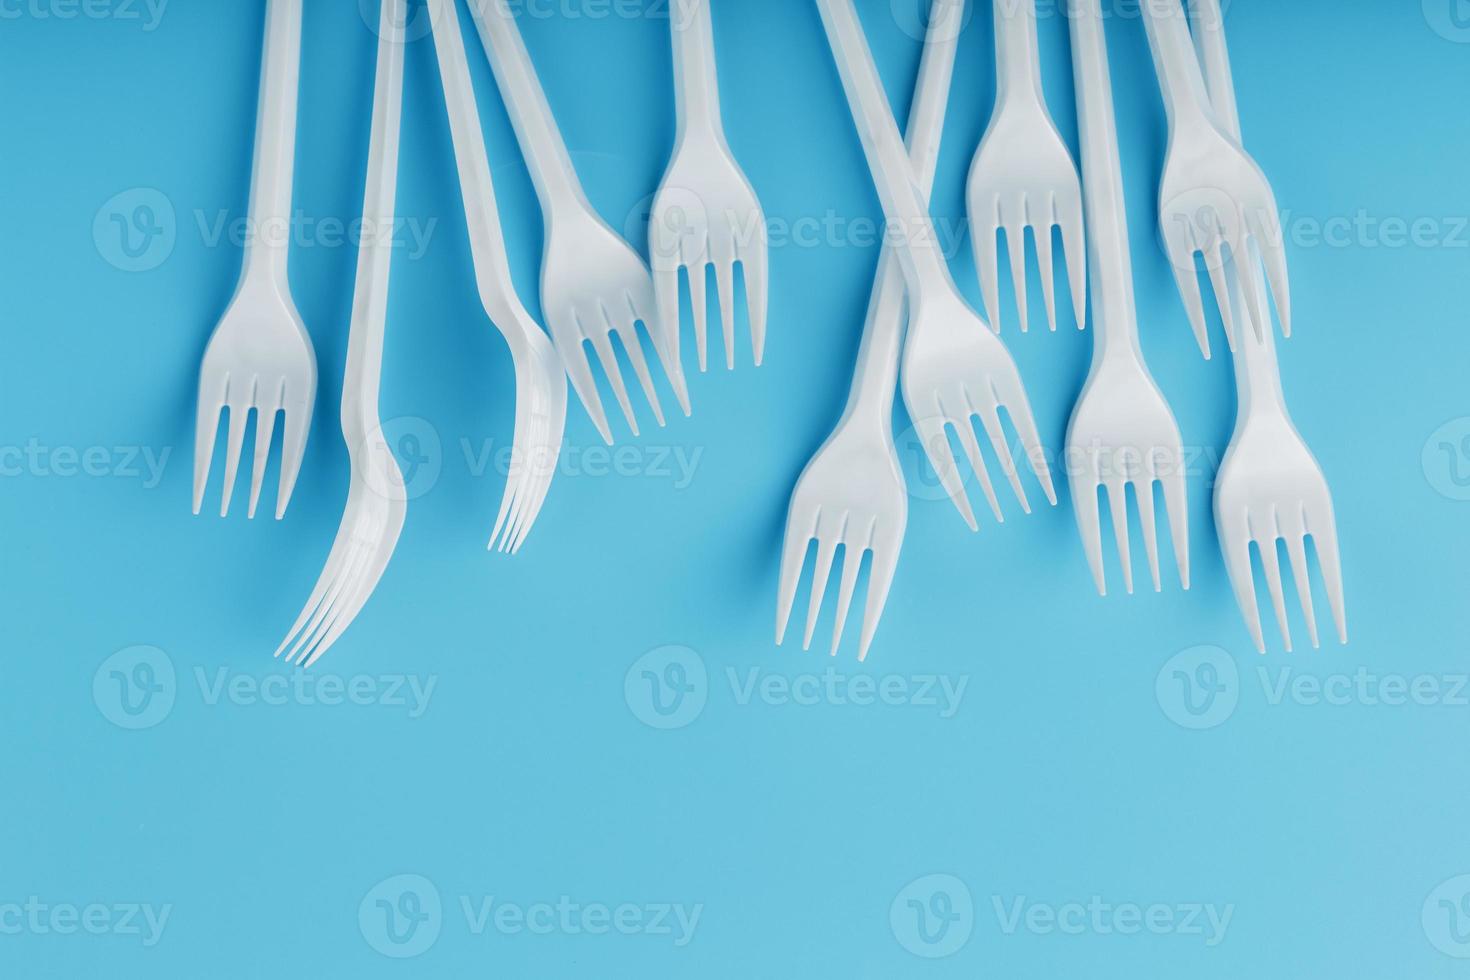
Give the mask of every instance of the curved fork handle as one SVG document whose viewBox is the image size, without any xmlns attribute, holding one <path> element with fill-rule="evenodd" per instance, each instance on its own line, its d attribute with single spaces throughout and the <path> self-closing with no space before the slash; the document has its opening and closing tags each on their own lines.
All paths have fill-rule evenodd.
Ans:
<svg viewBox="0 0 1470 980">
<path fill-rule="evenodd" d="M 493 322 L 503 331 L 519 319 L 500 315 L 516 299 L 497 202 L 455 0 L 429 0 L 433 36 L 443 85 L 457 167 L 466 214 L 472 256 L 481 299 Z"/>
<path fill-rule="evenodd" d="M 287 280 L 289 234 L 280 234 L 290 228 L 302 30 L 302 0 L 268 0 L 249 211 L 253 230 L 246 245 L 242 281 L 261 275 L 283 291 Z"/>
<path fill-rule="evenodd" d="M 897 247 L 909 292 L 911 307 L 950 282 L 948 268 L 937 250 L 933 224 L 928 212 L 927 202 L 908 159 L 869 48 L 851 0 L 818 0 L 821 14 L 888 224 L 900 230 Z M 916 246 L 914 236 L 921 236 L 923 243 Z"/>
<path fill-rule="evenodd" d="M 677 121 L 676 142 L 681 142 L 692 131 L 700 131 L 723 141 L 723 128 L 719 100 L 712 21 L 709 0 L 670 0 L 670 19 L 675 68 L 676 116 Z"/>
<path fill-rule="evenodd" d="M 569 209 L 591 211 L 514 17 L 504 0 L 470 0 L 470 8 L 534 182 L 546 218 Z"/>
<path fill-rule="evenodd" d="M 997 93 L 996 104 L 998 108 L 1015 98 L 1038 102 L 1043 101 L 1039 47 L 1036 17 L 1035 0 L 993 0 L 997 54 Z"/>
<path fill-rule="evenodd" d="M 905 320 L 905 287 L 900 263 L 892 247 L 884 246 L 867 315 L 845 418 L 868 412 L 885 433 L 889 431 L 899 369 Z M 934 183 L 966 0 L 934 0 L 908 126 L 907 149 L 921 192 L 928 198 Z"/>
<path fill-rule="evenodd" d="M 1095 359 L 1128 353 L 1140 361 L 1125 199 L 1103 19 L 1099 0 L 1069 0 L 1069 15 L 1082 154 L 1082 169 L 1090 268 L 1094 270 L 1092 290 L 1096 332 Z"/>
</svg>

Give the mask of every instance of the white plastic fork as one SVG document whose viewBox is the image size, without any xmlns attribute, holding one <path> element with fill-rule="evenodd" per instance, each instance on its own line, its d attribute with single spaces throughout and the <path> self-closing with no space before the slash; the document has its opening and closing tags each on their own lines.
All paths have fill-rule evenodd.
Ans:
<svg viewBox="0 0 1470 980">
<path fill-rule="evenodd" d="M 1305 541 L 1311 536 L 1340 641 L 1348 642 L 1340 555 L 1332 497 L 1322 469 L 1292 422 L 1286 408 L 1276 356 L 1274 334 L 1267 323 L 1258 331 L 1259 339 L 1246 334 L 1237 344 L 1234 357 L 1239 406 L 1236 428 L 1217 478 L 1215 500 L 1217 527 L 1234 593 L 1258 651 L 1266 650 L 1250 555 L 1251 544 L 1256 544 L 1286 651 L 1293 649 L 1286 612 L 1277 542 L 1284 541 L 1312 646 L 1319 646 Z M 1196 9 L 1194 38 L 1217 120 L 1235 141 L 1242 138 L 1219 0 L 1194 0 L 1202 5 Z M 1258 255 L 1251 254 L 1245 269 L 1232 262 L 1226 270 L 1236 301 L 1241 300 L 1240 275 L 1254 276 L 1262 289 L 1264 276 Z"/>
<path fill-rule="evenodd" d="M 1004 520 L 974 432 L 978 417 L 1024 510 L 1031 509 L 1003 432 L 1000 410 L 1008 412 L 1026 450 L 1027 459 L 1050 500 L 1056 500 L 1051 478 L 1022 381 L 1005 346 L 963 299 L 936 244 L 938 240 L 927 206 L 927 196 L 910 164 L 851 0 L 818 0 L 821 12 L 887 219 L 904 274 L 908 291 L 909 325 L 902 370 L 905 403 L 927 457 L 958 510 L 972 529 L 978 528 L 946 432 L 954 430 L 998 520 Z"/>
<path fill-rule="evenodd" d="M 860 662 L 867 656 L 895 574 L 908 514 L 907 488 L 893 438 L 892 417 L 906 314 L 903 274 L 893 250 L 884 248 L 871 298 L 848 402 L 840 422 L 801 474 L 789 507 L 778 591 L 776 643 L 784 640 L 810 541 L 817 540 L 818 550 L 803 646 L 809 649 L 839 543 L 844 553 L 832 647 L 835 656 L 840 644 L 864 553 L 871 550 L 869 581 L 859 649 Z M 965 0 L 934 0 L 909 123 L 908 144 L 910 160 L 926 195 L 933 185 Z"/>
<path fill-rule="evenodd" d="M 457 10 L 453 0 L 430 0 L 429 12 L 445 95 L 480 298 L 491 321 L 497 326 L 511 350 L 516 379 L 516 405 L 511 468 L 489 547 L 514 554 L 520 547 L 541 509 L 557 469 L 567 414 L 567 380 L 551 340 L 530 315 L 515 292 Z"/>
<path fill-rule="evenodd" d="M 1100 0 L 1069 0 L 1072 50 L 1082 148 L 1082 165 L 1087 215 L 1094 326 L 1094 354 L 1090 373 L 1069 425 L 1066 461 L 1076 517 L 1091 571 L 1100 594 L 1106 594 L 1098 490 L 1105 487 L 1127 590 L 1133 592 L 1126 491 L 1133 488 L 1155 590 L 1161 589 L 1155 516 L 1155 483 L 1161 483 L 1182 587 L 1189 588 L 1187 488 L 1181 436 L 1171 409 L 1146 367 L 1139 343 L 1122 176 Z"/>
<path fill-rule="evenodd" d="M 1034 0 L 993 0 L 997 53 L 997 93 L 994 112 L 971 167 L 967 195 L 975 261 L 986 310 L 998 333 L 1001 324 L 998 285 L 998 232 L 1005 231 L 1021 331 L 1029 330 L 1025 259 L 1025 230 L 1030 229 L 1037 256 L 1049 328 L 1056 331 L 1055 288 L 1052 254 L 1054 226 L 1060 229 L 1078 328 L 1085 327 L 1086 270 L 1083 204 L 1078 170 L 1048 110 L 1043 93 Z"/>
<path fill-rule="evenodd" d="M 673 358 L 678 361 L 680 336 L 679 273 L 682 267 L 688 274 L 697 353 L 701 371 L 707 370 L 707 271 L 714 266 L 728 369 L 735 368 L 735 264 L 740 263 L 744 275 L 754 363 L 759 366 L 763 357 L 768 301 L 768 240 L 766 220 L 753 188 L 729 148 L 722 123 L 709 0 L 672 0 L 671 25 L 674 55 L 677 128 L 674 155 L 654 201 L 650 223 L 649 244 L 660 315 L 669 330 Z"/>
<path fill-rule="evenodd" d="M 659 315 L 650 269 L 628 243 L 597 215 L 584 193 L 507 0 L 470 0 L 470 7 L 537 190 L 543 213 L 545 238 L 541 285 L 543 313 L 571 383 L 606 443 L 614 442 L 585 347 L 591 344 L 634 436 L 639 430 L 613 345 L 615 336 L 636 373 L 659 426 L 666 423 L 636 328 L 642 322 L 686 416 L 690 412 L 686 381 L 676 358 L 670 331 Z"/>
<path fill-rule="evenodd" d="M 209 475 L 221 413 L 229 413 L 221 517 L 229 513 L 249 415 L 256 415 L 256 438 L 248 512 L 252 519 L 256 513 L 278 414 L 284 415 L 276 519 L 283 517 L 298 478 L 309 431 L 317 386 L 317 367 L 312 344 L 289 291 L 288 262 L 301 40 L 302 0 L 268 0 L 250 206 L 250 237 L 237 290 L 207 346 L 200 372 L 196 425 L 193 513 L 200 513 Z"/>
<path fill-rule="evenodd" d="M 352 465 L 347 507 L 324 569 L 302 613 L 274 656 L 310 667 L 340 638 L 370 597 L 392 556 L 406 517 L 407 497 L 404 479 L 383 432 L 378 407 L 392 255 L 391 235 L 365 235 L 360 246 L 342 399 L 342 427 Z M 382 0 L 363 221 L 364 228 L 380 229 L 393 227 L 401 127 L 406 15 L 405 0 Z"/>
<path fill-rule="evenodd" d="M 1203 354 L 1211 355 L 1195 255 L 1202 253 L 1232 349 L 1237 341 L 1237 313 L 1231 302 L 1223 268 L 1228 258 L 1244 261 L 1252 244 L 1264 262 L 1285 337 L 1291 334 L 1291 311 L 1284 236 L 1274 195 L 1264 172 L 1222 125 L 1212 108 L 1194 48 L 1181 0 L 1140 0 L 1167 111 L 1170 137 L 1159 195 L 1161 233 L 1192 326 Z M 1246 313 L 1258 332 L 1269 322 L 1265 291 L 1252 275 L 1243 282 Z"/>
</svg>

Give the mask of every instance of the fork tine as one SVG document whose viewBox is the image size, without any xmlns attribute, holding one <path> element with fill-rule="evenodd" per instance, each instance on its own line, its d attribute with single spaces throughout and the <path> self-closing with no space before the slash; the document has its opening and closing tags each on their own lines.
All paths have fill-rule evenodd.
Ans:
<svg viewBox="0 0 1470 980">
<path fill-rule="evenodd" d="M 1171 537 L 1182 588 L 1187 591 L 1191 585 L 1187 494 L 1187 475 L 1181 459 L 1176 457 L 1170 460 L 1169 472 L 1160 472 L 1156 464 L 1151 460 L 1154 478 L 1161 482 L 1164 495 L 1165 507 L 1169 520 Z"/>
<path fill-rule="evenodd" d="M 965 521 L 972 531 L 978 531 L 978 525 L 971 507 L 955 461 L 948 449 L 948 443 L 943 416 L 916 420 L 914 424 L 918 435 L 921 447 L 945 490 Z"/>
<path fill-rule="evenodd" d="M 1269 323 L 1269 309 L 1262 278 L 1257 274 L 1238 275 L 1248 312 L 1258 341 L 1264 340 L 1264 331 Z M 1239 263 L 1248 263 L 1252 261 L 1251 241 L 1248 231 L 1242 227 L 1230 244 L 1233 260 Z"/>
<path fill-rule="evenodd" d="M 312 667 L 340 638 L 356 619 L 377 586 L 392 556 L 393 549 L 381 543 L 371 552 L 357 575 L 354 589 L 340 605 L 332 626 L 319 641 L 305 664 L 306 669 Z"/>
<path fill-rule="evenodd" d="M 779 576 L 776 645 L 781 645 L 784 641 L 809 543 L 812 539 L 819 515 L 806 525 L 798 524 L 794 514 L 788 522 Z"/>
<path fill-rule="evenodd" d="M 336 608 L 340 605 L 346 592 L 355 583 L 357 574 L 365 559 L 367 548 L 355 542 L 347 561 L 343 567 L 341 573 L 332 584 L 319 607 L 286 658 L 288 663 L 302 663 L 307 655 L 334 620 Z"/>
<path fill-rule="evenodd" d="M 1028 498 L 1019 477 L 1019 471 L 1008 446 L 997 411 L 993 404 L 978 413 L 993 449 L 1001 464 L 1009 483 L 1020 502 L 1024 513 L 1031 514 L 1031 509 Z"/>
<path fill-rule="evenodd" d="M 1089 463 L 1090 473 L 1077 473 L 1070 481 L 1075 515 L 1088 564 L 1099 594 L 1103 596 L 1107 594 L 1105 571 L 1103 560 L 1100 515 L 1097 499 L 1097 494 L 1100 483 L 1096 458 L 1090 458 Z"/>
<path fill-rule="evenodd" d="M 999 275 L 998 237 L 999 229 L 996 213 L 976 215 L 976 209 L 971 208 L 973 251 L 981 293 L 990 325 L 997 334 L 1001 332 L 998 279 Z M 992 205 L 992 213 L 998 205 Z"/>
<path fill-rule="evenodd" d="M 863 558 L 867 547 L 866 540 L 859 542 L 849 537 L 845 544 L 842 572 L 830 654 L 836 657 L 844 632 L 845 622 L 849 612 Z"/>
<path fill-rule="evenodd" d="M 661 321 L 668 326 L 669 353 L 675 361 L 679 361 L 681 345 L 680 329 L 681 323 L 681 313 L 679 305 L 679 269 L 677 265 L 671 267 L 653 268 L 653 277 L 655 292 L 655 302 Z"/>
<path fill-rule="evenodd" d="M 717 257 L 714 263 L 721 314 L 724 343 L 728 370 L 733 370 L 735 366 L 735 297 L 733 256 L 727 257 Z"/>
<path fill-rule="evenodd" d="M 585 350 L 585 345 L 579 344 L 576 348 L 565 351 L 562 358 L 569 380 L 597 430 L 607 445 L 613 445 L 613 440 L 608 421 Z M 579 337 L 587 338 L 589 333 L 576 316 Z"/>
<path fill-rule="evenodd" d="M 633 368 L 659 426 L 664 427 L 666 422 L 640 340 L 635 321 L 630 319 L 620 324 L 615 324 L 611 315 L 605 308 L 603 312 L 609 327 L 618 337 Z"/>
<path fill-rule="evenodd" d="M 591 339 L 592 345 L 610 385 L 634 436 L 640 435 L 629 396 L 617 363 L 616 356 L 607 333 L 601 330 L 592 331 Z"/>
<path fill-rule="evenodd" d="M 747 292 L 747 305 L 752 337 L 754 365 L 759 367 L 763 361 L 769 302 L 769 268 L 768 247 L 763 240 L 741 249 L 739 256 Z"/>
<path fill-rule="evenodd" d="M 1064 257 L 1069 276 L 1070 287 L 1078 330 L 1085 329 L 1087 304 L 1087 269 L 1084 218 L 1079 194 L 1077 199 L 1068 201 L 1058 212 L 1058 220 L 1061 228 Z"/>
<path fill-rule="evenodd" d="M 1266 650 L 1263 630 L 1256 595 L 1249 550 L 1251 538 L 1247 517 L 1243 511 L 1239 514 L 1220 514 L 1221 529 L 1220 538 L 1228 573 L 1237 603 L 1258 652 L 1264 654 Z"/>
<path fill-rule="evenodd" d="M 1289 653 L 1294 649 L 1285 606 L 1278 545 L 1278 532 L 1273 521 L 1271 526 L 1264 533 L 1257 536 L 1256 541 L 1262 564 L 1273 609 L 1283 640 L 1285 651 Z"/>
<path fill-rule="evenodd" d="M 195 515 L 199 515 L 211 465 L 214 448 L 217 439 L 217 432 L 221 407 L 217 402 L 206 402 L 201 392 L 196 421 L 196 436 L 192 510 Z"/>
<path fill-rule="evenodd" d="M 707 268 L 706 261 L 702 251 L 700 261 L 687 264 L 687 275 L 693 314 L 695 338 L 699 367 L 701 372 L 707 371 L 708 348 L 707 325 L 708 314 L 707 305 Z"/>
<path fill-rule="evenodd" d="M 994 391 L 998 404 L 1006 409 L 1021 441 L 1031 468 L 1041 485 L 1050 504 L 1055 506 L 1057 502 L 1055 487 L 1047 458 L 1024 386 L 1017 372 L 995 382 Z"/>
<path fill-rule="evenodd" d="M 1348 636 L 1338 537 L 1334 521 L 1329 513 L 1326 519 L 1319 522 L 1322 526 L 1308 525 L 1308 531 L 1312 536 L 1339 639 L 1344 644 L 1348 642 Z"/>
<path fill-rule="evenodd" d="M 1231 298 L 1231 292 L 1228 284 L 1227 265 L 1221 242 L 1217 238 L 1204 253 L 1206 266 L 1225 330 L 1228 346 L 1233 352 L 1236 342 L 1236 313 Z"/>
<path fill-rule="evenodd" d="M 1038 260 L 1045 310 L 1050 331 L 1054 333 L 1057 328 L 1052 233 L 1052 222 L 1048 214 L 1043 222 L 1033 228 L 1033 238 Z"/>
<path fill-rule="evenodd" d="M 624 295 L 630 318 L 628 322 L 628 343 L 641 348 L 638 332 L 640 322 L 651 343 L 685 417 L 690 417 L 691 407 L 686 379 L 681 360 L 677 326 L 670 328 L 658 310 L 656 298 L 650 311 L 646 302 L 641 304 L 632 292 Z M 650 398 L 651 403 L 655 404 L 660 426 L 664 425 L 661 406 L 656 406 L 656 399 Z"/>
<path fill-rule="evenodd" d="M 1003 202 L 1001 206 L 1001 218 L 1006 240 L 1020 328 L 1023 334 L 1029 331 L 1028 294 L 1026 271 L 1026 244 L 1027 202 L 1023 199 L 1008 206 Z"/>
<path fill-rule="evenodd" d="M 247 516 L 251 519 L 255 517 L 261 492 L 278 413 L 281 407 L 281 392 L 279 387 L 268 402 L 257 405 L 256 414 L 256 441 Z"/>
<path fill-rule="evenodd" d="M 1320 648 L 1320 639 L 1315 614 L 1305 547 L 1305 530 L 1301 517 L 1297 516 L 1283 523 L 1282 532 L 1284 536 L 1293 577 L 1311 643 L 1314 649 Z"/>
<path fill-rule="evenodd" d="M 535 494 L 529 507 L 522 510 L 519 523 L 513 535 L 508 533 L 510 544 L 508 550 L 509 554 L 514 555 L 519 551 L 541 511 L 548 493 L 550 485 L 549 481 L 542 481 Z"/>
<path fill-rule="evenodd" d="M 288 387 L 283 389 L 281 403 L 284 409 L 284 417 L 282 421 L 282 439 L 276 520 L 282 519 L 293 494 L 301 469 L 308 437 L 312 408 L 307 397 L 295 398 L 296 393 Z"/>
<path fill-rule="evenodd" d="M 1211 355 L 1202 295 L 1194 262 L 1196 248 L 1191 230 L 1186 227 L 1183 231 L 1165 231 L 1165 245 L 1177 285 L 1198 344 L 1204 356 L 1209 359 Z"/>
<path fill-rule="evenodd" d="M 297 636 L 316 611 L 328 591 L 338 578 L 337 573 L 345 562 L 352 548 L 339 548 L 341 533 L 339 531 L 339 540 L 335 542 L 322 572 L 313 588 L 312 592 L 298 617 L 275 652 L 274 657 L 280 658 L 282 653 L 296 640 Z"/>
<path fill-rule="evenodd" d="M 898 541 L 901 536 L 901 528 L 897 535 L 880 533 L 881 529 L 875 526 L 874 531 L 867 593 L 859 649 L 859 662 L 865 662 L 890 592 L 896 570 Z"/>
<path fill-rule="evenodd" d="M 977 440 L 969 412 L 955 422 L 957 434 L 985 496 L 998 523 L 1004 523 L 1004 518 Z"/>
<path fill-rule="evenodd" d="M 1152 477 L 1146 475 L 1135 478 L 1132 483 L 1140 517 L 1140 521 L 1148 563 L 1155 592 L 1162 592 L 1155 517 L 1154 485 Z"/>
<path fill-rule="evenodd" d="M 1291 334 L 1291 301 L 1287 263 L 1283 240 L 1284 235 L 1278 214 L 1272 209 L 1269 213 L 1248 216 L 1248 223 L 1256 250 L 1264 264 L 1284 336 L 1289 338 Z M 1260 326 L 1265 330 L 1267 322 L 1263 319 Z M 1259 270 L 1255 278 L 1259 284 Z"/>
<path fill-rule="evenodd" d="M 836 550 L 842 534 L 822 533 L 819 527 L 818 536 L 818 551 L 810 595 L 808 613 L 802 650 L 809 650 L 832 567 Z"/>
<path fill-rule="evenodd" d="M 227 517 L 232 499 L 241 455 L 243 450 L 244 435 L 250 411 L 249 402 L 233 402 L 228 407 L 229 417 L 223 495 L 220 516 Z"/>
<path fill-rule="evenodd" d="M 513 474 L 507 484 L 503 495 L 501 504 L 487 550 L 497 550 L 503 552 L 505 548 L 505 540 L 500 536 L 503 529 L 508 531 L 515 526 L 513 518 L 508 528 L 506 523 L 514 511 L 518 511 L 521 491 L 520 480 Z"/>
<path fill-rule="evenodd" d="M 1103 482 L 1108 502 L 1126 590 L 1130 596 L 1134 592 L 1126 501 L 1126 478 L 1120 476 Z"/>
</svg>

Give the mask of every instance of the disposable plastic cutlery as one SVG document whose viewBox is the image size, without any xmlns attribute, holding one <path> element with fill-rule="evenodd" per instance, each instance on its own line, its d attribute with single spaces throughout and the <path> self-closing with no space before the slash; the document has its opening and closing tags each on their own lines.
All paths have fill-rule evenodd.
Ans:
<svg viewBox="0 0 1470 980">
<path fill-rule="evenodd" d="M 1019 374 L 1005 347 L 963 299 L 936 244 L 938 240 L 923 191 L 909 162 L 851 0 L 819 0 L 819 6 L 890 229 L 908 288 L 909 330 L 902 364 L 904 400 L 927 457 L 955 505 L 973 530 L 978 527 L 945 431 L 952 428 L 963 448 L 997 519 L 1004 520 L 975 435 L 974 420 L 978 417 L 1023 509 L 1030 508 L 1001 425 L 1001 409 L 1010 415 L 1032 468 L 1050 500 L 1056 500 L 1049 470 Z"/>
<path fill-rule="evenodd" d="M 250 413 L 256 415 L 256 439 L 248 514 L 255 517 L 278 414 L 284 415 L 276 518 L 283 517 L 300 471 L 315 401 L 317 370 L 313 347 L 290 293 L 288 265 L 297 102 L 300 61 L 302 0 L 268 0 L 250 204 L 250 228 L 241 278 L 229 307 L 209 340 L 201 367 L 196 424 L 193 512 L 199 514 L 209 475 L 221 412 L 228 411 L 228 430 L 221 516 L 228 515 Z"/>
<path fill-rule="evenodd" d="M 669 332 L 673 358 L 678 361 L 680 333 L 679 270 L 687 269 L 700 371 L 707 368 L 707 269 L 713 265 L 721 311 L 727 366 L 733 370 L 735 359 L 735 263 L 740 262 L 744 276 L 755 365 L 762 363 L 768 302 L 768 252 L 766 220 L 752 186 L 730 152 L 722 124 L 709 0 L 675 0 L 675 14 L 670 17 L 674 51 L 677 127 L 675 152 L 654 202 L 650 226 L 650 249 L 660 315 Z"/>
<path fill-rule="evenodd" d="M 968 205 L 977 271 L 987 312 L 998 333 L 1001 321 L 998 294 L 998 232 L 1004 228 L 1022 332 L 1028 329 L 1027 283 L 1025 269 L 1025 232 L 1030 229 L 1038 261 L 1049 327 L 1056 330 L 1054 270 L 1052 258 L 1053 228 L 1059 226 L 1079 330 L 1085 326 L 1086 272 L 1083 206 L 1078 170 L 1048 110 L 1043 94 L 1034 0 L 993 0 L 997 53 L 997 94 L 995 108 L 969 174 Z"/>
<path fill-rule="evenodd" d="M 1340 640 L 1346 642 L 1347 630 L 1339 548 L 1332 497 L 1322 470 L 1288 416 L 1276 358 L 1274 333 L 1266 323 L 1258 332 L 1260 337 L 1242 336 L 1234 353 L 1239 408 L 1236 429 L 1216 482 L 1215 506 L 1218 531 L 1235 594 L 1257 648 L 1266 652 L 1249 548 L 1256 544 L 1286 651 L 1293 649 L 1286 613 L 1277 542 L 1284 540 L 1312 646 L 1319 645 L 1306 550 L 1306 536 L 1312 538 Z M 1232 139 L 1241 140 L 1241 129 L 1218 0 L 1195 0 L 1203 5 L 1198 9 L 1194 34 L 1216 117 Z M 1240 275 L 1254 276 L 1260 286 L 1264 278 L 1258 256 L 1251 254 L 1246 269 L 1232 262 L 1228 269 L 1230 285 L 1240 299 Z"/>
<path fill-rule="evenodd" d="M 378 406 L 392 254 L 391 235 L 364 235 L 359 255 L 342 400 L 342 425 L 351 463 L 349 494 L 344 516 L 322 574 L 303 611 L 275 656 L 285 653 L 287 661 L 311 666 L 334 644 L 359 613 L 379 581 L 394 550 L 406 517 L 407 497 L 403 477 L 382 430 Z M 405 0 L 382 0 L 363 224 L 364 228 L 392 228 L 394 217 L 401 123 L 404 55 Z"/>
<path fill-rule="evenodd" d="M 839 543 L 845 549 L 832 646 L 833 655 L 838 650 L 865 551 L 873 552 L 858 659 L 865 660 L 892 582 L 906 525 L 908 509 L 907 489 L 892 434 L 892 413 L 906 313 L 903 275 L 892 249 L 884 249 L 871 298 L 847 406 L 838 425 L 804 470 L 790 502 L 778 592 L 777 643 L 783 643 L 810 541 L 818 541 L 817 559 L 804 640 L 809 648 Z M 932 189 L 965 0 L 935 0 L 910 118 L 908 144 L 910 159 L 925 195 Z"/>
<path fill-rule="evenodd" d="M 1227 254 L 1243 261 L 1252 243 L 1264 261 L 1285 336 L 1290 336 L 1291 310 L 1283 234 L 1274 194 L 1263 172 L 1235 139 L 1223 128 L 1212 109 L 1180 0 L 1142 0 L 1141 4 L 1169 119 L 1169 142 L 1159 196 L 1161 232 L 1197 340 L 1206 358 L 1210 349 L 1195 259 L 1202 252 L 1231 345 L 1236 344 L 1236 316 L 1223 273 Z M 1246 276 L 1243 283 L 1247 313 L 1258 331 L 1268 324 L 1265 292 L 1254 276 Z"/>
<path fill-rule="evenodd" d="M 1076 517 L 1098 592 L 1106 594 L 1098 489 L 1105 488 L 1127 590 L 1133 589 L 1126 496 L 1132 486 L 1155 588 L 1161 589 L 1155 522 L 1155 482 L 1161 483 L 1182 585 L 1189 586 L 1185 466 L 1181 438 L 1172 412 L 1145 365 L 1139 343 L 1121 169 L 1100 0 L 1069 0 L 1071 36 L 1082 148 L 1082 165 L 1087 213 L 1094 328 L 1094 354 L 1091 370 L 1068 430 L 1066 460 Z"/>
<path fill-rule="evenodd" d="M 533 319 L 515 292 L 457 10 L 453 0 L 429 0 L 431 22 L 446 99 L 478 287 L 485 310 L 510 347 L 516 374 L 516 411 L 511 469 L 490 546 L 515 553 L 538 515 L 557 469 L 567 412 L 567 383 L 563 368 L 550 340 Z"/>
<path fill-rule="evenodd" d="M 542 277 L 542 305 L 553 339 L 576 392 L 606 442 L 613 440 L 584 345 L 591 343 L 634 435 L 639 429 L 617 361 L 613 340 L 615 336 L 637 375 L 659 426 L 666 424 L 636 327 L 641 323 L 648 334 L 686 416 L 690 410 L 682 368 L 673 356 L 674 340 L 659 315 L 650 271 L 639 255 L 595 213 L 580 184 L 509 6 L 502 0 L 471 0 L 470 7 L 534 181 L 543 212 L 545 237 Z"/>
</svg>

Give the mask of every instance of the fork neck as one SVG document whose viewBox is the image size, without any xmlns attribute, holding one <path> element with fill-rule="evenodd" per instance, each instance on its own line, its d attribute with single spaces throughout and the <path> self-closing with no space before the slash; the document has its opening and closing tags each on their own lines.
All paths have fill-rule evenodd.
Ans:
<svg viewBox="0 0 1470 980">
<path fill-rule="evenodd" d="M 1233 356 L 1238 402 L 1238 417 L 1241 424 L 1266 417 L 1286 417 L 1288 413 L 1281 380 L 1273 327 L 1268 322 L 1260 332 L 1259 339 L 1253 329 L 1247 328 L 1240 330 Z M 1233 300 L 1239 309 L 1244 301 L 1242 291 L 1237 282 L 1233 289 Z M 1249 274 L 1263 276 L 1259 263 L 1255 261 Z M 1232 269 L 1231 281 L 1236 282 L 1237 278 Z"/>
<path fill-rule="evenodd" d="M 251 230 L 246 246 L 242 279 L 254 282 L 264 278 L 281 287 L 286 282 L 290 233 L 302 25 L 302 0 L 270 0 L 267 9 L 262 61 L 260 91 L 249 207 Z"/>
<path fill-rule="evenodd" d="M 690 136 L 703 136 L 724 143 L 723 127 L 719 98 L 712 21 L 708 0 L 671 0 L 670 15 L 674 60 L 677 127 L 676 142 L 681 143 Z"/>
<path fill-rule="evenodd" d="M 1035 4 L 1035 0 L 993 0 L 997 69 L 997 108 L 1019 101 L 1044 105 Z"/>
<path fill-rule="evenodd" d="M 1171 129 L 1191 129 L 1201 126 L 1214 128 L 1208 91 L 1181 0 L 1141 0 L 1146 30 L 1154 60 Z"/>
</svg>

